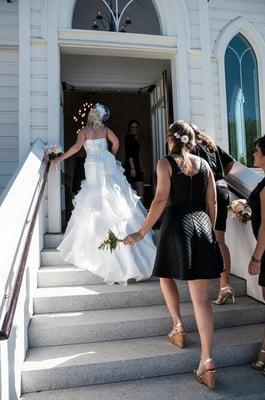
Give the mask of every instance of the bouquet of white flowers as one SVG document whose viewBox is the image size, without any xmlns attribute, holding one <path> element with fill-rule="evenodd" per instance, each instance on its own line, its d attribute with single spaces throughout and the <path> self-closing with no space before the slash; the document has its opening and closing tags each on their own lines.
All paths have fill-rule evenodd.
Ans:
<svg viewBox="0 0 265 400">
<path fill-rule="evenodd" d="M 60 145 L 47 145 L 45 151 L 50 161 L 55 159 L 63 154 L 63 151 Z"/>
<path fill-rule="evenodd" d="M 236 199 L 232 201 L 231 201 L 227 208 L 231 213 L 232 214 L 232 218 L 236 218 L 241 224 L 246 224 L 251 218 L 251 216 L 252 212 L 250 207 L 245 199 Z"/>
</svg>

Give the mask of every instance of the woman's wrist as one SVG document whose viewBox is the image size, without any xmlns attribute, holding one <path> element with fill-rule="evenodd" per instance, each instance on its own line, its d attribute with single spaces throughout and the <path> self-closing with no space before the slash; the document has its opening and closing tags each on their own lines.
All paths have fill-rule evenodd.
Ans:
<svg viewBox="0 0 265 400">
<path fill-rule="evenodd" d="M 256 263 L 256 264 L 260 264 L 261 263 L 261 259 L 257 258 L 256 257 L 252 255 L 251 260 L 252 261 Z"/>
<path fill-rule="evenodd" d="M 140 229 L 138 232 L 138 234 L 142 237 L 140 238 L 144 238 L 144 237 L 146 233 L 142 230 L 144 229 Z"/>
</svg>

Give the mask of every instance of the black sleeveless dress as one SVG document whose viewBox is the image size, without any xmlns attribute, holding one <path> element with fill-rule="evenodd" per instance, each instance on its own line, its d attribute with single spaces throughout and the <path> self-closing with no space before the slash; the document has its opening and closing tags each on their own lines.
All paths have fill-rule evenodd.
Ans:
<svg viewBox="0 0 265 400">
<path fill-rule="evenodd" d="M 205 279 L 219 278 L 223 268 L 222 259 L 217 247 L 210 219 L 206 211 L 206 203 L 205 199 L 208 180 L 207 163 L 202 158 L 199 173 L 191 177 L 184 174 L 178 166 L 176 162 L 170 155 L 166 157 L 172 167 L 171 186 L 168 204 L 164 212 L 157 252 L 153 273 L 154 276 L 184 280 Z"/>
<path fill-rule="evenodd" d="M 263 178 L 263 179 L 255 188 L 250 194 L 248 202 L 252 210 L 252 214 L 251 219 L 252 227 L 255 238 L 257 239 L 260 226 L 261 222 L 261 212 L 260 193 L 263 189 L 265 186 L 265 178 Z M 261 261 L 261 268 L 259 276 L 259 285 L 263 287 L 265 287 L 265 253 L 264 251 Z"/>
</svg>

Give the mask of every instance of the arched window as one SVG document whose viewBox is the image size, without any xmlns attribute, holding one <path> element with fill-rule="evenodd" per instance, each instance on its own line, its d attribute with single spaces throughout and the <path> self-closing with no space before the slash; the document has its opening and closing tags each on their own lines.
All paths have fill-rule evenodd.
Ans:
<svg viewBox="0 0 265 400">
<path fill-rule="evenodd" d="M 249 166 L 253 165 L 252 149 L 255 138 L 261 135 L 260 107 L 258 83 L 258 71 L 257 60 L 253 48 L 243 35 L 237 34 L 229 43 L 225 55 L 225 66 L 226 86 L 227 108 L 228 124 L 230 153 L 240 162 Z"/>
<path fill-rule="evenodd" d="M 158 16 L 152 0 L 76 0 L 72 22 L 72 28 L 77 29 L 111 31 L 159 35 L 161 34 L 160 24 Z"/>
</svg>

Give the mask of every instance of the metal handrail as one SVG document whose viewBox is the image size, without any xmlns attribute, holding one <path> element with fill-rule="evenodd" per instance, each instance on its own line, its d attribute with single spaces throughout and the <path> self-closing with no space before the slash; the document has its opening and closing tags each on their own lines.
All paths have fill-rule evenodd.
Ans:
<svg viewBox="0 0 265 400">
<path fill-rule="evenodd" d="M 12 327 L 17 304 L 24 275 L 25 268 L 32 238 L 37 217 L 42 199 L 47 179 L 50 166 L 50 162 L 45 160 L 44 158 L 42 163 L 46 165 L 42 176 L 39 180 L 38 185 L 41 184 L 37 199 L 32 217 L 29 222 L 30 222 L 29 228 L 25 242 L 23 251 L 21 257 L 13 291 L 10 297 L 10 302 L 4 318 L 0 332 L 0 340 L 6 340 L 9 338 Z"/>
</svg>

